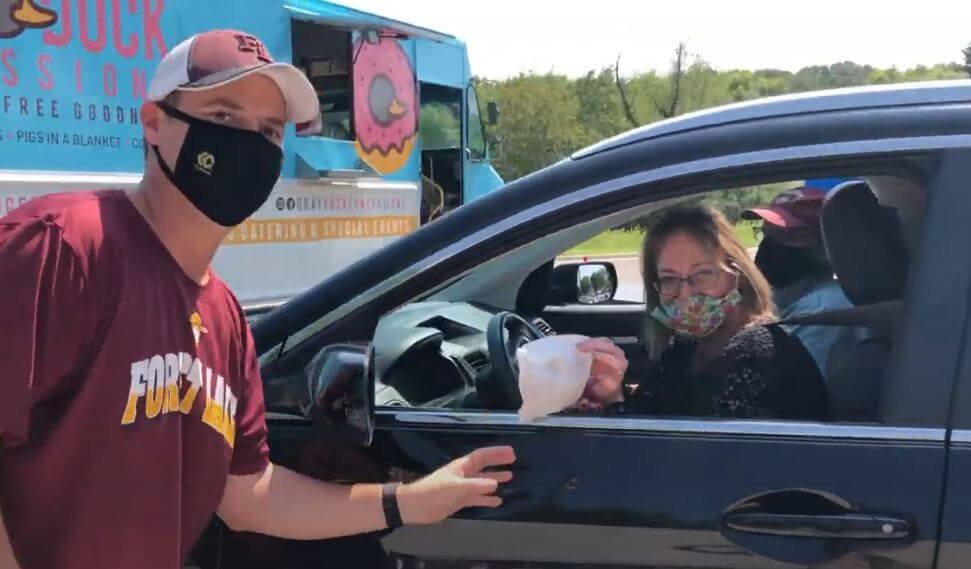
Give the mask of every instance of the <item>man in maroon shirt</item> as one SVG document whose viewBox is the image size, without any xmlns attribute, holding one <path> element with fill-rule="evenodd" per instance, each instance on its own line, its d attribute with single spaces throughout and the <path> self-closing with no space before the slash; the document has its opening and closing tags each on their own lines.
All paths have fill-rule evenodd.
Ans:
<svg viewBox="0 0 971 569">
<path fill-rule="evenodd" d="M 5 328 L 0 348 L 0 567 L 51 568 L 178 568 L 214 512 L 231 528 L 295 539 L 318 539 L 374 531 L 397 525 L 435 523 L 468 506 L 498 507 L 497 486 L 511 478 L 510 472 L 483 471 L 514 462 L 512 448 L 482 448 L 415 482 L 401 486 L 335 485 L 308 478 L 269 463 L 261 381 L 251 334 L 235 297 L 208 267 L 222 239 L 266 200 L 280 173 L 284 123 L 310 121 L 320 112 L 316 94 L 304 75 L 288 64 L 273 63 L 260 40 L 239 31 L 222 30 L 197 35 L 173 49 L 160 63 L 140 115 L 148 148 L 144 178 L 136 191 L 75 192 L 39 198 L 0 219 L 1 325 Z"/>
</svg>

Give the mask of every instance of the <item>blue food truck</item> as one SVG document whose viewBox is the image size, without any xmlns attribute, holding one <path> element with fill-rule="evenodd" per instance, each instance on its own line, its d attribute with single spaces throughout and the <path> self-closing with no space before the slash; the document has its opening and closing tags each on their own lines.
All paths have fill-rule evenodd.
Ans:
<svg viewBox="0 0 971 569">
<path fill-rule="evenodd" d="M 498 106 L 477 101 L 465 43 L 453 36 L 332 3 L 314 0 L 82 0 L 0 0 L 0 217 L 36 196 L 52 192 L 135 185 L 139 179 L 145 157 L 138 114 L 155 65 L 164 53 L 191 34 L 211 28 L 235 28 L 260 36 L 277 60 L 288 60 L 304 70 L 318 91 L 321 113 L 317 121 L 294 127 L 286 134 L 284 174 L 267 203 L 249 220 L 234 229 L 213 263 L 247 306 L 280 302 L 426 222 L 503 184 L 491 164 L 484 124 L 498 119 Z"/>
</svg>

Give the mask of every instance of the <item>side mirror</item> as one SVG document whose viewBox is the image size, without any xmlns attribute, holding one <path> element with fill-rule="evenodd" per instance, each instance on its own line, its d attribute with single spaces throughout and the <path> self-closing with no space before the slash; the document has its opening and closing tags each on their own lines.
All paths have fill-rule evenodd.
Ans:
<svg viewBox="0 0 971 569">
<path fill-rule="evenodd" d="M 486 135 L 488 158 L 499 158 L 502 154 L 502 145 L 501 138 L 497 135 L 489 131 Z"/>
<path fill-rule="evenodd" d="M 369 446 L 373 438 L 375 409 L 374 402 L 374 385 L 373 346 L 343 345 L 326 346 L 310 363 L 307 370 L 310 407 L 304 411 L 308 418 L 323 429 L 344 439 L 353 444 L 364 447 Z"/>
<path fill-rule="evenodd" d="M 500 110 L 498 102 L 494 101 L 490 101 L 487 105 L 487 117 L 489 125 L 494 125 L 498 123 L 500 115 Z"/>
<path fill-rule="evenodd" d="M 551 289 L 548 295 L 548 303 L 553 304 L 572 304 L 576 303 L 593 305 L 607 302 L 613 299 L 616 293 L 618 279 L 615 266 L 608 262 L 592 262 L 594 263 L 564 264 L 554 267 L 551 279 Z"/>
</svg>

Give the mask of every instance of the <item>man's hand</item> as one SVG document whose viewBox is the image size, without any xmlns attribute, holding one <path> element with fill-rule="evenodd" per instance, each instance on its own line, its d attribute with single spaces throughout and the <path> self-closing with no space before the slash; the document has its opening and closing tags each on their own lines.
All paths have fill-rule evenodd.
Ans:
<svg viewBox="0 0 971 569">
<path fill-rule="evenodd" d="M 510 471 L 484 471 L 488 468 L 511 465 L 516 459 L 512 447 L 487 447 L 475 451 L 450 463 L 422 479 L 400 487 L 398 491 L 398 501 L 403 523 L 408 524 L 432 524 L 440 522 L 464 508 L 473 507 L 496 508 L 503 502 L 495 493 L 499 484 L 510 481 L 513 477 Z"/>
<path fill-rule="evenodd" d="M 326 539 L 383 530 L 387 527 L 381 500 L 381 486 L 377 484 L 340 485 L 316 480 L 270 463 L 264 471 L 248 475 L 230 475 L 217 513 L 230 528 L 237 531 L 249 531 L 290 539 Z M 502 500 L 494 494 L 499 484 L 513 478 L 509 471 L 493 472 L 484 470 L 491 467 L 510 465 L 516 458 L 510 447 L 487 447 L 460 458 L 420 480 L 400 487 L 398 491 L 398 502 L 402 520 L 405 524 L 427 524 L 439 522 L 465 507 L 498 507 Z"/>
</svg>

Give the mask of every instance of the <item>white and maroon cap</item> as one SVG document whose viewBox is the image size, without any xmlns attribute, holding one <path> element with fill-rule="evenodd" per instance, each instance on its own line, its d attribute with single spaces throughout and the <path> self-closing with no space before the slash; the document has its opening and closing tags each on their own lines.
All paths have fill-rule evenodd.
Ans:
<svg viewBox="0 0 971 569">
<path fill-rule="evenodd" d="M 160 101 L 175 91 L 194 91 L 210 89 L 227 84 L 253 73 L 261 73 L 272 79 L 278 86 L 286 101 L 288 122 L 301 123 L 312 121 L 319 115 L 320 109 L 316 91 L 304 73 L 290 63 L 274 62 L 264 44 L 255 36 L 236 30 L 214 30 L 194 35 L 176 46 L 162 59 L 157 67 L 147 93 L 148 101 Z"/>
</svg>

